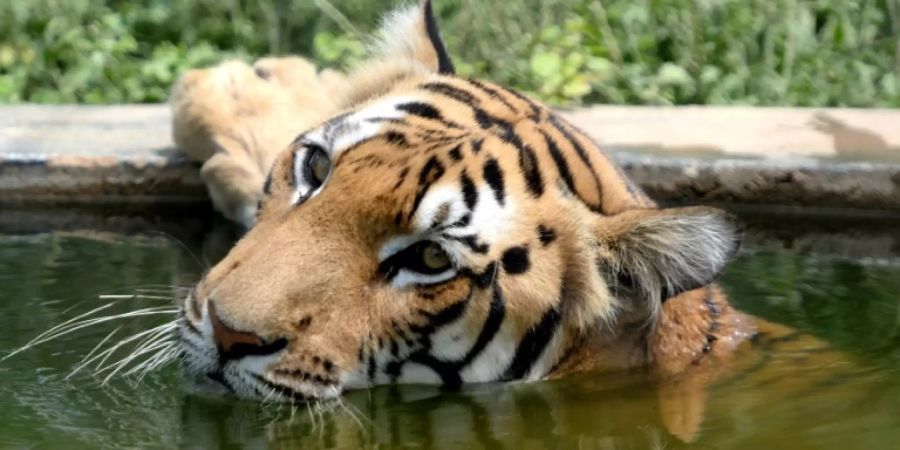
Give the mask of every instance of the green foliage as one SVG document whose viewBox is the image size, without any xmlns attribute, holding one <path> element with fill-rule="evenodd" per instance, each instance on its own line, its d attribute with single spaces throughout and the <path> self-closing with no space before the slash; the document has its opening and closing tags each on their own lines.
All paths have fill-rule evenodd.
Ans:
<svg viewBox="0 0 900 450">
<path fill-rule="evenodd" d="M 489 79 L 517 88 L 557 105 L 598 102 L 640 104 L 731 104 L 819 106 L 900 106 L 900 0 L 514 0 L 503 2 L 472 0 L 437 0 L 436 6 L 449 48 L 461 74 Z M 139 3 L 120 0 L 0 0 L 0 102 L 162 102 L 176 76 L 188 68 L 208 65 L 225 58 L 249 59 L 268 54 L 298 53 L 312 56 L 318 63 L 345 68 L 362 58 L 364 36 L 375 28 L 379 16 L 395 3 L 387 0 L 257 0 L 147 0 Z"/>
</svg>

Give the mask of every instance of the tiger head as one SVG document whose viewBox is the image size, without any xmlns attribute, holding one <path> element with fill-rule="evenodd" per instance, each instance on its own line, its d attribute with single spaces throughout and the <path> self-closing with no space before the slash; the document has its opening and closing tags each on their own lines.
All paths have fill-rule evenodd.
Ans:
<svg viewBox="0 0 900 450">
<path fill-rule="evenodd" d="M 196 287 L 184 304 L 180 332 L 184 368 L 189 375 L 214 380 L 237 395 L 284 400 L 325 399 L 337 396 L 344 390 L 389 383 L 437 383 L 453 387 L 463 383 L 538 379 L 548 375 L 591 334 L 612 333 L 623 324 L 653 323 L 665 298 L 711 283 L 737 248 L 737 226 L 728 214 L 712 208 L 657 209 L 591 141 L 545 106 L 500 85 L 455 77 L 432 17 L 429 1 L 387 17 L 378 54 L 351 77 L 353 88 L 344 94 L 345 112 L 298 136 L 276 160 L 265 186 L 255 225 Z"/>
</svg>

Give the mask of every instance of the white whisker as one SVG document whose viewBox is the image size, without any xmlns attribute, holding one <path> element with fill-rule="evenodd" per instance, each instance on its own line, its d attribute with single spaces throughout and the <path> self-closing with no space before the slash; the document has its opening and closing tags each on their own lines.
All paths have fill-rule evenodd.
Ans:
<svg viewBox="0 0 900 450">
<path fill-rule="evenodd" d="M 316 417 L 313 411 L 313 405 L 309 402 L 306 403 L 308 413 L 312 427 L 312 431 L 314 431 L 318 428 L 318 424 L 316 418 Z"/>
<path fill-rule="evenodd" d="M 146 295 L 147 294 L 103 294 L 98 296 L 99 299 L 109 300 L 110 299 L 116 300 L 133 299 L 140 299 L 163 300 L 176 300 L 178 299 L 174 296 Z"/>
<path fill-rule="evenodd" d="M 92 357 L 100 348 L 106 342 L 124 326 L 121 325 L 116 328 L 100 341 L 97 345 L 93 347 L 91 351 L 86 354 L 79 362 L 76 366 L 64 379 L 68 380 L 88 364 L 86 361 Z"/>
<path fill-rule="evenodd" d="M 129 376 L 135 373 L 141 372 L 136 380 L 139 384 L 145 376 L 163 366 L 176 360 L 178 354 L 179 348 L 177 343 L 171 343 L 171 345 L 166 349 L 160 351 L 152 357 L 147 359 L 145 363 L 134 368 L 134 372 L 122 374 L 125 376 Z"/>
<path fill-rule="evenodd" d="M 116 303 L 112 302 L 96 308 L 52 327 L 34 338 L 23 346 L 0 359 L 1 362 L 15 355 L 31 348 L 43 342 L 43 338 L 79 320 L 101 311 L 114 305 Z"/>
<path fill-rule="evenodd" d="M 128 343 L 133 342 L 146 336 L 155 333 L 160 333 L 160 330 L 165 331 L 170 331 L 168 327 L 175 328 L 175 322 L 169 322 L 162 325 L 141 332 L 124 339 L 118 342 L 108 349 L 94 356 L 83 363 L 86 366 L 91 364 L 95 361 L 100 360 L 95 366 L 95 373 L 99 373 L 100 369 L 107 360 L 119 349 Z"/>
<path fill-rule="evenodd" d="M 337 405 L 350 416 L 353 421 L 358 425 L 361 430 L 365 428 L 363 423 L 357 416 L 349 407 L 350 405 L 346 405 L 342 400 L 339 395 L 334 398 Z M 333 386 L 330 388 L 337 393 L 337 389 Z"/>
<path fill-rule="evenodd" d="M 169 315 L 178 313 L 178 308 L 165 307 L 167 309 L 153 308 L 149 308 L 111 316 L 107 316 L 86 320 L 69 325 L 64 329 L 57 329 L 55 334 L 47 336 L 45 332 L 43 338 L 37 338 L 26 344 L 27 348 L 21 348 L 3 358 L 7 358 L 28 348 L 50 341 L 79 330 L 102 323 L 128 318 L 155 315 Z"/>
<path fill-rule="evenodd" d="M 170 342 L 161 342 L 147 347 L 139 351 L 134 352 L 127 357 L 96 372 L 98 375 L 103 372 L 112 369 L 112 370 L 102 381 L 101 385 L 105 385 L 119 372 L 136 358 L 144 354 L 162 349 L 164 350 L 169 348 L 173 344 Z"/>
</svg>

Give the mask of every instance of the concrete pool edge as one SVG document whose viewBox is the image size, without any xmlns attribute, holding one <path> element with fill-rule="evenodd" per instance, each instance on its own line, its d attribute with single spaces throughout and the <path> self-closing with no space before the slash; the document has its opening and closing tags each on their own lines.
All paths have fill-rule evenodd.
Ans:
<svg viewBox="0 0 900 450">
<path fill-rule="evenodd" d="M 598 142 L 622 166 L 624 171 L 656 199 L 672 202 L 766 204 L 900 211 L 900 110 L 883 110 L 722 107 L 639 107 L 595 106 L 560 112 Z M 24 105 L 0 107 L 0 201 L 42 201 L 91 202 L 112 198 L 126 201 L 141 198 L 202 198 L 206 194 L 195 163 L 187 160 L 171 145 L 170 118 L 167 105 L 63 106 Z"/>
</svg>

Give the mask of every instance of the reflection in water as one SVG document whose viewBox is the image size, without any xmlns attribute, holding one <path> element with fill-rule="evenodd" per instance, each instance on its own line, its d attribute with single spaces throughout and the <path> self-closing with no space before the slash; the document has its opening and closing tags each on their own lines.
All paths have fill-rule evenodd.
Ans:
<svg viewBox="0 0 900 450">
<path fill-rule="evenodd" d="M 137 384 L 125 379 L 100 387 L 97 380 L 84 377 L 63 381 L 75 363 L 117 325 L 108 324 L 41 346 L 0 364 L 0 447 L 107 448 L 276 449 L 299 448 L 679 448 L 685 446 L 723 448 L 891 448 L 900 436 L 900 267 L 883 260 L 871 264 L 778 252 L 744 252 L 722 282 L 741 308 L 821 337 L 831 345 L 788 332 L 757 343 L 763 350 L 737 361 L 733 374 L 710 381 L 701 373 L 662 385 L 639 371 L 581 375 L 548 382 L 470 386 L 457 393 L 426 386 L 387 387 L 348 393 L 339 404 L 321 408 L 295 407 L 185 394 L 176 367 L 170 366 Z M 0 349 L 15 348 L 38 332 L 90 308 L 97 294 L 134 290 L 141 286 L 183 286 L 195 280 L 203 269 L 180 245 L 167 240 L 136 238 L 88 239 L 48 234 L 0 239 Z M 125 324 L 126 332 L 136 332 L 161 323 L 159 318 L 143 317 Z M 214 245 L 196 253 L 215 259 Z M 137 299 L 122 309 L 149 306 Z"/>
</svg>

